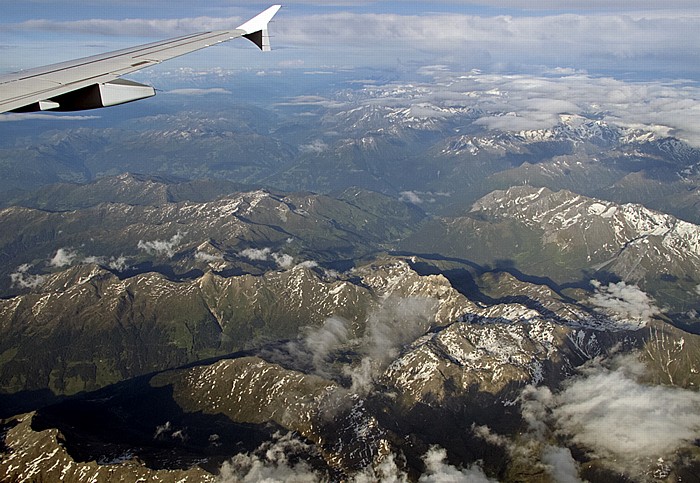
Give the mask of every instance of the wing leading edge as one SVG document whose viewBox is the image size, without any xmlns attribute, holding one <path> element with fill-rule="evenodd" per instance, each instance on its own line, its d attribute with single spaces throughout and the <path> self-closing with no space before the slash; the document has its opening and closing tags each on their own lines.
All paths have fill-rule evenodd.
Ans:
<svg viewBox="0 0 700 483">
<path fill-rule="evenodd" d="M 274 5 L 235 29 L 205 32 L 184 36 L 66 62 L 51 65 L 0 76 L 0 112 L 65 111 L 73 111 L 112 106 L 150 97 L 156 94 L 153 87 L 120 78 L 121 76 L 162 62 L 169 59 L 243 36 L 252 41 L 263 51 L 270 51 L 268 23 L 282 6 Z"/>
</svg>

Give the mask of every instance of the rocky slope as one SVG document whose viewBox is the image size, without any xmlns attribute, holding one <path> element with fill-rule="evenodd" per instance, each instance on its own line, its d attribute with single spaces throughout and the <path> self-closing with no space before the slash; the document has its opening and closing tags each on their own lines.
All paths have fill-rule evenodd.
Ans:
<svg viewBox="0 0 700 483">
<path fill-rule="evenodd" d="M 487 274 L 478 280 L 483 299 L 470 300 L 443 275 L 420 275 L 413 267 L 430 262 L 416 258 L 383 258 L 352 270 L 342 279 L 330 280 L 304 266 L 259 277 L 247 276 L 224 278 L 209 274 L 173 292 L 183 295 L 201 290 L 198 297 L 220 307 L 221 331 L 242 308 L 224 313 L 232 299 L 249 282 L 263 283 L 254 292 L 260 293 L 280 280 L 277 302 L 289 304 L 282 310 L 293 321 L 294 307 L 304 305 L 308 324 L 305 328 L 286 326 L 283 334 L 268 326 L 266 335 L 284 339 L 254 348 L 245 353 L 129 381 L 6 421 L 4 440 L 3 478 L 9 481 L 32 470 L 32 477 L 49 478 L 60 467 L 68 481 L 79 481 L 87 474 L 107 482 L 107 475 L 145 475 L 151 478 L 212 478 L 231 455 L 239 453 L 273 468 L 305 468 L 313 478 L 361 478 L 392 462 L 396 471 L 412 479 L 429 470 L 424 457 L 435 445 L 447 449 L 451 464 L 467 468 L 479 459 L 488 474 L 506 481 L 517 481 L 523 474 L 522 461 L 530 461 L 529 479 L 551 480 L 552 474 L 534 448 L 532 454 L 504 457 L 509 444 L 529 433 L 527 388 L 563 388 L 582 365 L 630 352 L 643 364 L 646 383 L 691 388 L 700 384 L 699 338 L 670 326 L 659 313 L 633 324 L 622 323 L 599 306 L 556 295 L 550 288 L 518 280 L 508 273 Z M 275 431 L 288 432 L 296 450 L 293 462 L 272 462 L 256 452 Z M 675 474 L 687 474 L 696 460 L 686 448 L 665 455 Z M 583 473 L 613 480 L 619 470 L 605 459 L 588 466 L 584 457 L 580 463 Z M 539 443 L 575 446 L 574 442 L 543 439 Z M 251 470 L 249 466 L 234 466 L 242 479 Z M 167 294 L 151 282 L 150 293 Z M 47 449 L 40 457 L 29 443 Z M 654 460 L 644 460 L 643 467 L 654 469 Z M 499 299 L 499 289 L 512 295 Z M 105 427 L 91 422 L 112 421 Z M 191 340 L 205 340 L 197 334 Z"/>
<path fill-rule="evenodd" d="M 548 280 L 551 287 L 585 287 L 592 280 L 638 285 L 656 298 L 663 309 L 668 311 L 681 327 L 693 323 L 693 310 L 697 310 L 697 287 L 700 283 L 700 274 L 697 269 L 700 262 L 700 230 L 698 226 L 635 204 L 619 204 L 579 195 L 565 190 L 554 192 L 547 189 L 522 186 L 493 192 L 474 203 L 469 213 L 463 216 L 437 218 L 427 222 L 423 228 L 403 242 L 402 246 L 415 252 L 440 253 L 444 257 L 455 257 Z"/>
</svg>

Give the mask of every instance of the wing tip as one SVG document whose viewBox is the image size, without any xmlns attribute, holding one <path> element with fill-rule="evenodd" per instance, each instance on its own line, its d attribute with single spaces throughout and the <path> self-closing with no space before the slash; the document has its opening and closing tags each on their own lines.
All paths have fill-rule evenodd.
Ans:
<svg viewBox="0 0 700 483">
<path fill-rule="evenodd" d="M 282 5 L 276 4 L 263 11 L 237 28 L 237 30 L 241 30 L 245 32 L 242 36 L 247 38 L 257 45 L 262 51 L 266 52 L 271 51 L 271 48 L 268 31 L 268 24 L 280 9 Z"/>
</svg>

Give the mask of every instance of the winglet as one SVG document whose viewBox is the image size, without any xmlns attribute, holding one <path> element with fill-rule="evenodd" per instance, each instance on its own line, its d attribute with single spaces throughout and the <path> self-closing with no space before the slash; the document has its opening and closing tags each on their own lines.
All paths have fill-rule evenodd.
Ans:
<svg viewBox="0 0 700 483">
<path fill-rule="evenodd" d="M 236 29 L 238 30 L 242 30 L 246 33 L 242 35 L 247 38 L 257 45 L 262 51 L 271 51 L 268 32 L 268 24 L 281 7 L 281 5 L 274 5 L 243 24 Z"/>
</svg>

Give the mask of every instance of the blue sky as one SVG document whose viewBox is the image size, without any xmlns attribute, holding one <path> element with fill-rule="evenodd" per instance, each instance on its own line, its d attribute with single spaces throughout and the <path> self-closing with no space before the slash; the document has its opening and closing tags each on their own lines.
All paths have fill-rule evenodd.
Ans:
<svg viewBox="0 0 700 483">
<path fill-rule="evenodd" d="M 597 75 L 651 79 L 700 79 L 700 2 L 687 0 L 609 0 L 537 0 L 456 0 L 443 2 L 397 1 L 390 2 L 293 0 L 286 3 L 271 28 L 274 53 L 262 56 L 244 42 L 235 42 L 174 61 L 200 68 L 237 65 L 268 69 L 306 68 L 310 69 L 385 68 L 441 64 L 464 70 L 475 68 L 493 72 L 530 72 L 558 68 L 575 69 Z M 0 71 L 6 72 L 92 54 L 189 32 L 235 26 L 273 3 L 213 0 L 205 3 L 180 0 L 117 1 L 31 0 L 20 2 L 1 0 L 0 14 Z"/>
</svg>

